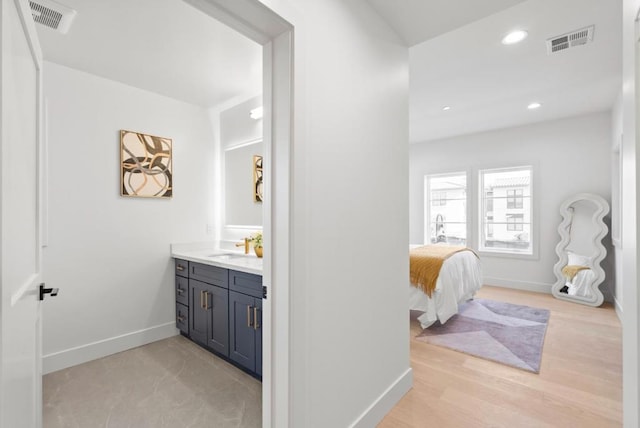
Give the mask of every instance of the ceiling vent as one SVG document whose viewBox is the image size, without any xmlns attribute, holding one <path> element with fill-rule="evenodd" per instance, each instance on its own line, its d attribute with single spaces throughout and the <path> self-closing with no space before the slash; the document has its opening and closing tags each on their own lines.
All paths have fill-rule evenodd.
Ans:
<svg viewBox="0 0 640 428">
<path fill-rule="evenodd" d="M 64 34 L 66 34 L 70 28 L 71 24 L 77 13 L 75 10 L 51 0 L 36 0 L 34 1 L 30 1 L 30 6 L 32 11 L 32 15 L 35 22 Z"/>
<path fill-rule="evenodd" d="M 593 25 L 566 34 L 548 39 L 546 43 L 547 45 L 547 52 L 550 54 L 589 43 L 593 40 L 594 26 Z"/>
</svg>

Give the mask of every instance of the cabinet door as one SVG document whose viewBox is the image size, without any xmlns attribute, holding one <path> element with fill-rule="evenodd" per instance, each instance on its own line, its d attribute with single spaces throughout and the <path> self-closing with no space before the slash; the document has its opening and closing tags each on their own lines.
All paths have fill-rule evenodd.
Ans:
<svg viewBox="0 0 640 428">
<path fill-rule="evenodd" d="M 205 309 L 204 293 L 207 289 L 208 285 L 204 283 L 194 280 L 189 280 L 189 335 L 192 340 L 202 345 L 207 345 L 208 310 Z"/>
<path fill-rule="evenodd" d="M 229 291 L 229 309 L 230 353 L 229 355 L 230 359 L 250 370 L 255 372 L 255 362 L 256 350 L 255 346 L 254 313 L 254 298 L 250 296 L 232 291 Z"/>
<path fill-rule="evenodd" d="M 180 303 L 184 305 L 189 305 L 188 292 L 189 289 L 188 284 L 188 279 L 180 276 L 175 276 L 175 292 L 176 302 Z"/>
<path fill-rule="evenodd" d="M 229 357 L 229 324 L 228 311 L 229 291 L 220 287 L 209 285 L 207 284 L 205 299 L 208 312 L 207 341 L 207 346 L 213 350 L 225 356 Z"/>
<path fill-rule="evenodd" d="M 176 259 L 175 260 L 175 271 L 176 275 L 188 278 L 189 270 L 189 262 L 184 260 Z"/>
<path fill-rule="evenodd" d="M 188 335 L 189 333 L 189 314 L 188 307 L 180 303 L 176 303 L 176 326 L 183 334 Z"/>
<path fill-rule="evenodd" d="M 255 340 L 255 355 L 256 353 L 255 362 L 255 371 L 258 375 L 262 376 L 262 298 L 256 298 L 255 301 L 256 313 L 256 317 L 254 321 L 255 325 L 255 333 L 256 331 Z"/>
</svg>

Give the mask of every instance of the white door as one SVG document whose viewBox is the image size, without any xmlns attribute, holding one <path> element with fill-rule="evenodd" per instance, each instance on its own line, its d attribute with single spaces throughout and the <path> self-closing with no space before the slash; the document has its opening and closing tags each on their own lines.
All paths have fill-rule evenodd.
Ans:
<svg viewBox="0 0 640 428">
<path fill-rule="evenodd" d="M 0 0 L 0 236 L 1 240 L 0 257 L 0 428 L 36 428 L 42 426 L 42 384 L 39 286 L 42 281 L 41 273 L 40 180 L 40 122 L 42 58 L 27 0 Z"/>
</svg>

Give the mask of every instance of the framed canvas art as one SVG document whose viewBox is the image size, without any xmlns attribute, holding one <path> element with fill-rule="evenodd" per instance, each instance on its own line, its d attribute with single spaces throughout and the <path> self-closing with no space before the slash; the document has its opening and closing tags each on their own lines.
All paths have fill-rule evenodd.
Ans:
<svg viewBox="0 0 640 428">
<path fill-rule="evenodd" d="M 160 137 L 121 129 L 120 134 L 121 158 L 121 195 L 135 197 L 172 198 L 173 188 L 172 163 L 172 139 Z"/>
<path fill-rule="evenodd" d="M 253 172 L 254 194 L 254 202 L 263 202 L 263 170 L 262 166 L 263 164 L 263 160 L 262 156 L 254 155 L 253 158 Z"/>
</svg>

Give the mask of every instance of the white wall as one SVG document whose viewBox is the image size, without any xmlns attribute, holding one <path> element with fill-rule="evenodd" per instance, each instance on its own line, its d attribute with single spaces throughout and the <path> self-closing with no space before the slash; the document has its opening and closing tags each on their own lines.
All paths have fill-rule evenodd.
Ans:
<svg viewBox="0 0 640 428">
<path fill-rule="evenodd" d="M 637 76 L 639 71 L 636 19 L 640 5 L 640 0 L 623 0 L 622 26 L 623 30 L 623 95 L 622 104 L 623 136 L 622 149 L 623 153 L 622 166 L 622 238 L 623 258 L 622 265 L 623 297 L 623 415 L 625 427 L 637 427 L 640 422 L 639 366 L 640 362 L 639 355 L 640 348 L 639 343 L 640 326 L 638 314 L 640 306 L 638 288 L 637 268 L 639 261 L 637 249 L 638 231 L 637 225 L 638 197 L 638 187 L 636 183 L 638 158 L 636 125 L 638 110 Z"/>
<path fill-rule="evenodd" d="M 408 264 L 407 172 L 408 166 L 408 50 L 364 0 L 264 0 L 272 9 L 294 25 L 294 133 L 292 175 L 293 185 L 291 287 L 291 380 L 290 427 L 317 427 L 374 426 L 410 385 L 407 300 Z M 277 293 L 278 284 L 273 284 L 273 294 Z"/>
<path fill-rule="evenodd" d="M 211 125 L 206 111 L 198 107 L 48 62 L 45 66 L 44 88 L 47 105 L 48 173 L 48 246 L 45 252 L 45 276 L 48 286 L 60 288 L 60 295 L 43 305 L 44 369 L 48 372 L 175 334 L 174 317 L 174 273 L 169 244 L 173 242 L 201 241 L 213 238 L 205 234 L 212 217 L 211 196 L 213 184 L 215 154 Z M 173 138 L 174 195 L 172 199 L 124 198 L 119 195 L 119 133 L 123 129 Z"/>
<path fill-rule="evenodd" d="M 615 268 L 615 275 L 616 279 L 613 292 L 613 297 L 616 310 L 620 319 L 622 319 L 623 295 L 623 259 L 622 236 L 622 161 L 624 154 L 622 148 L 623 125 L 622 110 L 622 91 L 621 91 L 612 109 L 611 118 L 612 125 L 611 144 L 611 182 L 612 186 L 611 195 L 611 234 L 613 245 Z"/>
<path fill-rule="evenodd" d="M 547 292 L 556 279 L 552 269 L 557 260 L 555 248 L 560 239 L 557 228 L 561 220 L 559 206 L 568 197 L 581 192 L 597 193 L 610 201 L 611 189 L 610 157 L 611 121 L 610 113 L 598 113 L 584 116 L 464 136 L 443 140 L 414 144 L 410 147 L 410 238 L 412 243 L 423 243 L 424 176 L 428 174 L 461 171 L 469 171 L 468 189 L 471 196 L 477 187 L 478 169 L 528 165 L 533 165 L 534 229 L 533 237 L 537 242 L 539 257 L 534 259 L 508 258 L 487 254 L 482 257 L 484 282 L 488 284 Z M 606 269 L 613 257 L 609 254 L 604 267 L 608 277 L 600 288 L 607 296 L 607 288 L 613 283 L 613 268 Z M 477 221 L 477 217 L 473 217 L 470 221 Z"/>
</svg>

